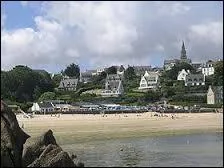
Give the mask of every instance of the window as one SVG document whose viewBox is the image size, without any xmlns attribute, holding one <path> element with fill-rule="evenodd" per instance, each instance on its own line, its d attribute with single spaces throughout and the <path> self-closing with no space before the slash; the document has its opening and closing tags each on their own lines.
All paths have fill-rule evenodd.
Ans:
<svg viewBox="0 0 224 168">
<path fill-rule="evenodd" d="M 196 77 L 195 79 L 194 77 L 194 81 L 197 81 Z"/>
</svg>

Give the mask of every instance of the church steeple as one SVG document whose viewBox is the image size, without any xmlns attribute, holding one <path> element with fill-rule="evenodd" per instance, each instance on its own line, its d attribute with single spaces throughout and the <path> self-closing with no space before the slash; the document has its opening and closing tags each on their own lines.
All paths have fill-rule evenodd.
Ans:
<svg viewBox="0 0 224 168">
<path fill-rule="evenodd" d="M 181 61 L 183 59 L 187 59 L 186 51 L 185 48 L 184 41 L 183 41 L 181 53 Z"/>
</svg>

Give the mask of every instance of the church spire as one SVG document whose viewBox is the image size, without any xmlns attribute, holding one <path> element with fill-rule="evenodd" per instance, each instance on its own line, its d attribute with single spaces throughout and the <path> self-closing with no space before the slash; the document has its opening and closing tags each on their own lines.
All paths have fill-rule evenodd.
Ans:
<svg viewBox="0 0 224 168">
<path fill-rule="evenodd" d="M 181 53 L 181 59 L 187 59 L 186 51 L 185 48 L 184 41 L 183 41 Z"/>
</svg>

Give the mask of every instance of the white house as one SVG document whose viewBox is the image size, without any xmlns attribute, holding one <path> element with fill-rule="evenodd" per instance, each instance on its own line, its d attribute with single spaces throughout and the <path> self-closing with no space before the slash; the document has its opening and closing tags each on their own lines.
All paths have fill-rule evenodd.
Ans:
<svg viewBox="0 0 224 168">
<path fill-rule="evenodd" d="M 145 74 L 141 77 L 140 86 L 138 89 L 154 89 L 158 87 L 159 81 L 159 72 L 151 72 L 145 71 Z"/>
<path fill-rule="evenodd" d="M 207 94 L 207 104 L 215 104 L 219 103 L 222 104 L 223 102 L 223 86 L 211 86 L 210 84 Z"/>
<path fill-rule="evenodd" d="M 42 102 L 38 103 L 33 103 L 33 107 L 32 105 L 31 110 L 33 112 L 43 112 L 45 114 L 47 112 L 53 112 L 55 110 L 54 107 L 53 103 L 47 102 Z"/>
<path fill-rule="evenodd" d="M 102 92 L 101 95 L 104 97 L 118 97 L 118 96 L 123 94 L 124 90 L 122 83 L 122 81 L 121 77 L 117 74 L 109 74 L 111 75 L 107 75 L 106 81 L 105 84 L 105 88 Z"/>
<path fill-rule="evenodd" d="M 190 72 L 189 70 L 186 71 L 185 69 L 181 69 L 183 70 L 179 71 L 177 78 L 177 80 L 181 80 L 185 81 L 187 75 L 191 73 Z"/>
<path fill-rule="evenodd" d="M 208 76 L 214 74 L 214 62 L 210 60 L 206 62 L 202 67 L 202 73 L 206 76 Z"/>
</svg>

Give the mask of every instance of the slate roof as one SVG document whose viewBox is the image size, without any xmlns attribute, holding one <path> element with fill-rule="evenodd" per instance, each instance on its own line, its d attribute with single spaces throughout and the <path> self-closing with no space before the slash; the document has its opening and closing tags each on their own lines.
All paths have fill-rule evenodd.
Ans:
<svg viewBox="0 0 224 168">
<path fill-rule="evenodd" d="M 125 70 L 124 66 L 122 64 L 118 69 L 119 72 L 121 72 Z"/>
<path fill-rule="evenodd" d="M 119 84 L 122 82 L 118 80 L 110 80 L 112 81 L 107 81 L 106 85 L 105 86 L 105 90 L 117 90 L 119 86 Z"/>
<path fill-rule="evenodd" d="M 151 66 L 133 66 L 134 70 L 137 71 L 146 71 L 151 70 Z"/>
<path fill-rule="evenodd" d="M 113 80 L 121 80 L 121 77 L 117 74 L 108 74 L 106 78 L 106 81 Z"/>
<path fill-rule="evenodd" d="M 52 104 L 49 102 L 41 102 L 37 104 L 41 107 L 39 108 L 54 108 Z"/>
<path fill-rule="evenodd" d="M 177 59 L 171 59 L 169 60 L 164 60 L 164 64 L 177 63 L 180 61 Z"/>
<path fill-rule="evenodd" d="M 222 94 L 223 92 L 223 86 L 212 86 L 212 88 L 211 86 L 212 90 L 215 94 L 218 93 Z"/>
<path fill-rule="evenodd" d="M 62 79 L 58 88 L 72 88 L 77 86 L 78 80 L 79 79 L 63 79 L 63 81 Z"/>
<path fill-rule="evenodd" d="M 204 75 L 202 74 L 188 74 L 186 77 L 186 82 L 204 82 Z"/>
</svg>

